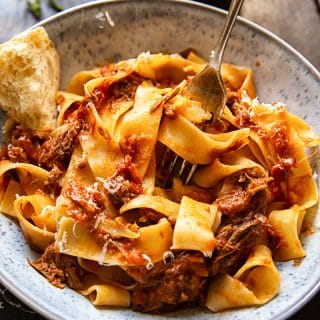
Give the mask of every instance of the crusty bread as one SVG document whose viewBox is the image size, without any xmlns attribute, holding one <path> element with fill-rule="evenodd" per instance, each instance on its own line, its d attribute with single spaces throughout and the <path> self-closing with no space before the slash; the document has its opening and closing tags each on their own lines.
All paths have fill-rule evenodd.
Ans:
<svg viewBox="0 0 320 320">
<path fill-rule="evenodd" d="M 48 130 L 53 129 L 56 125 L 56 111 L 55 96 L 59 86 L 60 67 L 59 56 L 47 33 L 43 27 L 39 27 L 27 31 L 0 45 L 0 105 L 8 114 L 12 118 L 21 124 L 31 129 L 38 130 Z"/>
</svg>

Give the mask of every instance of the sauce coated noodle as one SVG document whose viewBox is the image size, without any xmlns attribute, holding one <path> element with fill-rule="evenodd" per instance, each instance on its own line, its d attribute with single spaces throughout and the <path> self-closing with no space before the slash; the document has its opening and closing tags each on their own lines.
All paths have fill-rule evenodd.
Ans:
<svg viewBox="0 0 320 320">
<path fill-rule="evenodd" d="M 43 254 L 39 259 L 29 263 L 54 285 L 60 287 L 68 286 L 87 296 L 94 305 L 128 307 L 145 312 L 166 312 L 177 308 L 203 305 L 213 311 L 264 304 L 278 294 L 281 280 L 273 259 L 284 260 L 300 258 L 306 255 L 300 242 L 299 235 L 306 211 L 318 201 L 318 192 L 304 148 L 319 145 L 319 139 L 302 119 L 289 113 L 283 104 L 277 103 L 272 105 L 261 103 L 256 99 L 252 70 L 223 63 L 222 73 L 227 95 L 226 107 L 221 119 L 211 124 L 211 114 L 202 109 L 199 102 L 188 99 L 183 93 L 191 78 L 202 69 L 205 62 L 191 51 L 188 56 L 141 53 L 137 58 L 77 73 L 71 80 L 66 90 L 57 93 L 58 127 L 44 138 L 16 124 L 7 134 L 12 137 L 7 143 L 3 159 L 0 163 L 1 189 L 0 210 L 4 213 L 16 217 L 30 246 Z M 175 178 L 172 183 L 167 183 L 168 172 L 160 165 L 172 162 L 173 152 L 190 162 L 199 165 L 191 183 L 187 185 Z"/>
</svg>

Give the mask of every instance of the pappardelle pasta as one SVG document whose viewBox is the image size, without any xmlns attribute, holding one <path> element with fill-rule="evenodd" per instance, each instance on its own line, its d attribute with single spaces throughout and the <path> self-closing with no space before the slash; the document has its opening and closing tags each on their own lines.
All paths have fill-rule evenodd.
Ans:
<svg viewBox="0 0 320 320">
<path fill-rule="evenodd" d="M 204 306 L 215 312 L 231 308 L 265 304 L 278 294 L 281 279 L 273 260 L 283 261 L 306 256 L 299 235 L 306 211 L 318 202 L 318 192 L 305 149 L 319 144 L 319 139 L 302 119 L 290 113 L 282 103 L 266 104 L 257 101 L 252 70 L 228 64 L 222 64 L 222 74 L 227 96 L 226 106 L 221 119 L 211 123 L 211 114 L 201 108 L 201 104 L 186 97 L 184 93 L 193 76 L 203 68 L 206 63 L 191 50 L 186 56 L 144 53 L 133 59 L 108 64 L 103 67 L 77 73 L 70 81 L 65 91 L 57 92 L 58 117 L 56 129 L 44 137 L 8 119 L 5 126 L 6 143 L 2 148 L 0 167 L 1 184 L 0 211 L 17 219 L 30 246 L 42 254 L 39 259 L 29 263 L 55 286 L 61 288 L 67 286 L 88 297 L 95 306 L 129 307 L 141 312 L 167 312 L 180 308 Z M 198 167 L 190 184 L 186 185 L 179 179 L 168 180 L 168 166 L 175 154 Z"/>
</svg>

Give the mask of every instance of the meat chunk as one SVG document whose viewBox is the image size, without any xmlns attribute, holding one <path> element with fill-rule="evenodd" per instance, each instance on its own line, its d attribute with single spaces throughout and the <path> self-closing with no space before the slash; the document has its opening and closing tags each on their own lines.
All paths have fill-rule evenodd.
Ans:
<svg viewBox="0 0 320 320">
<path fill-rule="evenodd" d="M 50 139 L 43 143 L 40 149 L 39 154 L 39 158 L 38 162 L 40 166 L 48 169 L 52 169 L 56 165 L 60 168 L 64 162 L 69 162 L 71 156 L 75 146 L 78 142 L 78 136 L 83 127 L 83 124 L 81 120 L 75 120 L 66 124 L 63 130 L 55 137 Z"/>
<path fill-rule="evenodd" d="M 69 212 L 73 217 L 75 219 L 83 222 L 92 220 L 95 216 L 97 214 L 101 212 L 105 209 L 105 201 L 106 195 L 99 191 L 97 182 L 91 186 L 84 186 L 77 182 L 72 180 L 69 183 L 63 191 L 63 196 L 71 200 L 71 206 Z"/>
<path fill-rule="evenodd" d="M 11 142 L 7 148 L 7 158 L 14 162 L 18 162 L 37 163 L 39 155 L 37 148 L 38 143 L 40 138 L 32 133 L 32 131 L 21 126 L 17 126 L 12 132 L 11 138 Z"/>
<path fill-rule="evenodd" d="M 249 208 L 251 195 L 246 191 L 241 189 L 242 188 L 234 188 L 234 189 L 226 193 L 220 197 L 216 200 L 216 204 L 217 204 L 219 209 L 223 214 L 232 215 L 236 214 L 245 210 Z"/>
<path fill-rule="evenodd" d="M 111 84 L 107 81 L 102 82 L 101 84 L 94 89 L 93 93 L 94 104 L 99 111 L 102 108 L 104 108 L 104 112 L 113 112 L 118 105 L 123 102 L 130 101 L 134 101 L 135 93 L 139 85 L 142 83 L 143 79 L 135 74 L 131 74 Z M 102 73 L 107 75 L 119 73 L 123 71 L 112 68 L 105 67 L 102 69 Z"/>
<path fill-rule="evenodd" d="M 248 216 L 225 223 L 218 231 L 216 235 L 216 247 L 212 259 L 212 275 L 228 273 L 232 273 L 240 267 L 242 263 L 246 260 L 253 246 L 258 243 L 262 236 L 268 236 L 272 248 L 276 248 L 282 243 L 283 239 L 282 235 L 275 230 L 269 223 L 266 217 L 261 214 L 250 213 Z"/>
<path fill-rule="evenodd" d="M 110 178 L 103 181 L 103 186 L 107 191 L 110 197 L 110 199 L 115 206 L 118 206 L 131 200 L 131 199 L 136 197 L 143 192 L 142 185 L 142 181 L 139 175 L 130 155 L 126 155 L 122 162 L 118 165 L 117 170 L 114 176 Z"/>
<path fill-rule="evenodd" d="M 47 178 L 44 182 L 44 192 L 48 194 L 59 195 L 61 190 L 60 179 L 62 176 L 64 172 L 65 171 L 60 170 L 58 166 L 54 164 L 53 167 L 49 173 Z"/>
<path fill-rule="evenodd" d="M 81 276 L 83 275 L 83 271 L 77 263 L 76 258 L 55 252 L 53 244 L 50 244 L 46 249 L 42 256 L 38 260 L 32 261 L 28 260 L 29 264 L 39 272 L 53 285 L 60 288 L 64 288 L 66 284 L 71 288 L 78 290 L 82 289 Z"/>
<path fill-rule="evenodd" d="M 229 186 L 222 192 L 215 202 L 218 206 L 219 210 L 225 215 L 234 216 L 238 215 L 244 212 L 249 212 L 253 210 L 257 212 L 263 210 L 268 202 L 271 198 L 271 191 L 268 184 L 273 179 L 264 176 L 253 170 L 243 170 L 243 171 L 233 176 L 228 177 L 225 181 L 225 185 Z"/>
<path fill-rule="evenodd" d="M 155 269 L 148 272 L 144 271 L 145 276 L 137 277 L 137 272 L 127 271 L 133 277 L 142 281 L 139 285 L 134 288 L 132 296 L 132 304 L 134 309 L 144 312 L 152 311 L 161 312 L 178 308 L 180 304 L 185 303 L 199 302 L 202 298 L 203 292 L 206 286 L 206 282 L 208 275 L 203 255 L 200 253 L 190 254 L 192 253 L 184 253 L 166 264 L 160 263 Z"/>
</svg>

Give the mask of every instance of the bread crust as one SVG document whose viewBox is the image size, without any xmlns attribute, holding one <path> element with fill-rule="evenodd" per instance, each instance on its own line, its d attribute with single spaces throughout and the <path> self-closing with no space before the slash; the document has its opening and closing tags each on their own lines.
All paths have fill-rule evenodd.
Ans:
<svg viewBox="0 0 320 320">
<path fill-rule="evenodd" d="M 43 27 L 37 27 L 23 33 L 0 45 L 0 106 L 7 112 L 9 116 L 24 126 L 34 130 L 51 130 L 55 128 L 57 115 L 55 97 L 59 87 L 60 71 L 60 64 L 59 55 L 55 48 L 46 31 Z"/>
</svg>

